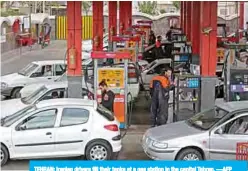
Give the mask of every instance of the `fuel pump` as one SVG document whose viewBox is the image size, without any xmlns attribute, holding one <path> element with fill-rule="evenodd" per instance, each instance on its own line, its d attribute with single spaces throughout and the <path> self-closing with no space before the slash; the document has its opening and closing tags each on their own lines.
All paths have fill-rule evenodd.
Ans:
<svg viewBox="0 0 248 171">
<path fill-rule="evenodd" d="M 115 93 L 114 108 L 114 114 L 121 124 L 120 123 L 120 128 L 127 128 L 128 126 L 128 92 L 128 62 L 131 58 L 131 56 L 129 52 L 93 52 L 92 51 L 91 56 L 94 61 L 94 95 L 100 105 L 101 101 L 101 91 L 98 87 L 99 84 L 104 78 L 107 83 L 109 89 L 113 91 Z M 118 59 L 123 59 L 124 61 L 124 67 L 103 67 L 105 66 L 99 67 L 98 64 L 98 60 L 103 59 L 107 59 L 105 58 Z"/>
<path fill-rule="evenodd" d="M 139 50 L 138 59 L 142 59 L 142 55 L 145 50 L 144 43 L 145 45 L 145 37 L 146 33 L 143 31 L 138 31 L 134 29 L 134 30 L 129 31 L 125 31 L 124 33 L 125 35 L 134 36 L 139 36 L 141 40 L 139 42 Z"/>
<path fill-rule="evenodd" d="M 248 49 L 248 45 L 246 44 L 225 44 L 225 58 L 223 71 L 222 76 L 224 79 L 224 100 L 227 101 L 237 101 L 248 100 L 248 54 L 244 56 L 241 56 L 240 49 Z"/>
<path fill-rule="evenodd" d="M 131 54 L 131 60 L 132 62 L 137 63 L 138 61 L 139 47 L 140 37 L 138 36 L 114 36 L 112 37 L 113 45 L 113 50 L 114 52 L 119 51 L 123 52 L 129 51 Z M 124 47 L 117 47 L 117 43 L 124 43 Z M 120 58 L 117 60 L 121 60 Z"/>
</svg>

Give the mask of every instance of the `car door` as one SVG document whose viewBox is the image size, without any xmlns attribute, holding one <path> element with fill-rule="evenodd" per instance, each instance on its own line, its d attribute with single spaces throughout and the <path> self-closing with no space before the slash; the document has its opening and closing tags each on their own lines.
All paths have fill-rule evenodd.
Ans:
<svg viewBox="0 0 248 171">
<path fill-rule="evenodd" d="M 53 74 L 54 74 L 53 80 L 55 80 L 64 74 L 66 70 L 66 65 L 64 64 L 57 64 L 53 65 L 53 72 L 54 70 Z"/>
<path fill-rule="evenodd" d="M 66 96 L 66 88 L 56 88 L 58 89 L 53 89 L 47 92 L 38 99 L 35 103 L 37 103 L 41 101 L 46 100 L 57 98 L 65 98 Z"/>
<path fill-rule="evenodd" d="M 48 156 L 53 152 L 55 148 L 54 141 L 54 134 L 55 130 L 54 126 L 57 118 L 57 111 L 59 111 L 55 108 L 50 108 L 52 109 L 47 109 L 38 111 L 19 121 L 17 125 L 12 131 L 12 138 L 13 148 L 15 153 L 15 157 L 20 158 L 25 157 L 29 158 L 30 157 L 41 157 Z"/>
<path fill-rule="evenodd" d="M 49 82 L 54 80 L 53 69 L 52 65 L 40 65 L 30 76 L 31 80 L 33 83 L 36 82 Z"/>
<path fill-rule="evenodd" d="M 62 112 L 60 122 L 56 129 L 55 134 L 55 150 L 57 153 L 57 155 L 63 154 L 72 155 L 84 154 L 85 149 L 84 149 L 87 142 L 90 134 L 91 118 L 91 113 L 89 109 L 76 106 L 72 106 L 68 107 L 64 107 Z"/>
<path fill-rule="evenodd" d="M 236 151 L 237 143 L 244 142 L 248 142 L 248 112 L 247 112 L 236 116 L 228 120 L 228 121 L 221 125 L 211 131 L 210 138 L 210 147 L 209 152 L 211 161 L 212 160 L 235 160 L 236 158 Z"/>
</svg>

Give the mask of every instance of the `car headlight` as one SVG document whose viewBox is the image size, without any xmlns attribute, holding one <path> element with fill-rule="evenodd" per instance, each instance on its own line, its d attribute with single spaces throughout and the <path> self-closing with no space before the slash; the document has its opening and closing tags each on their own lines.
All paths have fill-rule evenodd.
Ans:
<svg viewBox="0 0 248 171">
<path fill-rule="evenodd" d="M 157 148 L 163 149 L 168 147 L 168 144 L 167 143 L 157 142 L 154 141 L 152 144 L 152 146 L 156 147 Z"/>
<path fill-rule="evenodd" d="M 1 88 L 7 88 L 8 87 L 7 83 L 1 82 Z"/>
</svg>

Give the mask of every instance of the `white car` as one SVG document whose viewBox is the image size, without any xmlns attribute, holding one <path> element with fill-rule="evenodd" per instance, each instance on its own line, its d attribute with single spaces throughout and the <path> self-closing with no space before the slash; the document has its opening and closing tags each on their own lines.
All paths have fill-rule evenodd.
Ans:
<svg viewBox="0 0 248 171">
<path fill-rule="evenodd" d="M 1 165 L 6 164 L 9 159 L 23 159 L 46 158 L 81 156 L 85 156 L 87 160 L 110 160 L 118 154 L 122 147 L 119 127 L 120 123 L 116 119 L 110 111 L 100 105 L 97 105 L 95 101 L 80 99 L 53 99 L 51 100 L 43 101 L 38 104 L 29 106 L 6 118 L 1 121 Z"/>
<path fill-rule="evenodd" d="M 35 61 L 29 64 L 24 68 L 19 71 L 19 72 L 1 76 L 1 93 L 3 96 L 16 98 L 20 97 L 20 91 L 24 86 L 35 83 L 44 82 L 52 82 L 59 77 L 64 74 L 64 73 L 66 69 L 66 62 L 63 60 L 49 60 L 45 61 Z"/>
<path fill-rule="evenodd" d="M 161 70 L 166 68 L 167 67 L 171 67 L 172 61 L 171 59 L 160 59 L 156 60 L 151 63 L 147 66 L 148 67 L 144 69 L 141 74 L 141 80 L 142 78 L 141 83 L 143 84 L 143 88 L 146 90 L 150 88 L 149 87 L 150 82 L 154 76 L 161 74 Z"/>
<path fill-rule="evenodd" d="M 20 97 L 26 97 L 33 93 L 35 91 L 39 88 L 46 85 L 49 86 L 50 86 L 54 85 L 56 88 L 57 84 L 59 86 L 63 86 L 68 85 L 67 78 L 67 76 L 65 72 L 64 74 L 53 82 L 48 82 L 32 84 L 26 86 L 21 89 L 20 93 Z M 90 89 L 93 93 L 93 85 L 88 82 L 87 81 L 87 86 L 85 80 L 84 81 L 84 77 L 82 77 L 82 88 L 85 89 Z M 60 83 L 61 81 L 61 85 L 59 85 Z"/>
<path fill-rule="evenodd" d="M 28 105 L 35 104 L 39 103 L 41 101 L 51 99 L 53 98 L 53 93 L 59 94 L 57 98 L 66 98 L 68 94 L 67 92 L 68 88 L 68 85 L 66 81 L 65 82 L 61 82 L 42 84 L 37 84 L 36 87 L 37 88 L 33 87 L 33 92 L 30 94 L 28 94 L 24 97 L 16 99 L 12 99 L 3 101 L 1 101 L 1 118 L 3 118 L 12 114 L 28 106 Z M 89 95 L 90 92 L 93 96 L 93 91 L 91 87 L 90 86 L 87 90 L 84 86 L 82 94 L 82 98 Z"/>
</svg>

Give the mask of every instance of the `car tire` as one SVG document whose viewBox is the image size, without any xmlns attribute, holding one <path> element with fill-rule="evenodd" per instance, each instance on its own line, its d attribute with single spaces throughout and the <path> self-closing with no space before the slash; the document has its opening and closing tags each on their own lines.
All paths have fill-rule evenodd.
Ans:
<svg viewBox="0 0 248 171">
<path fill-rule="evenodd" d="M 12 98 L 20 98 L 21 96 L 20 92 L 21 88 L 15 88 L 12 93 Z"/>
<path fill-rule="evenodd" d="M 85 153 L 86 160 L 111 160 L 113 155 L 112 150 L 110 146 L 107 142 L 100 140 L 95 141 L 91 142 L 87 145 Z"/>
<path fill-rule="evenodd" d="M 5 165 L 7 162 L 9 158 L 9 155 L 8 151 L 5 146 L 1 144 L 1 166 Z"/>
<path fill-rule="evenodd" d="M 203 156 L 202 155 L 198 150 L 194 149 L 184 149 L 186 150 L 182 150 L 178 155 L 176 159 L 177 160 L 183 160 L 185 161 L 190 160 L 203 160 Z"/>
</svg>

